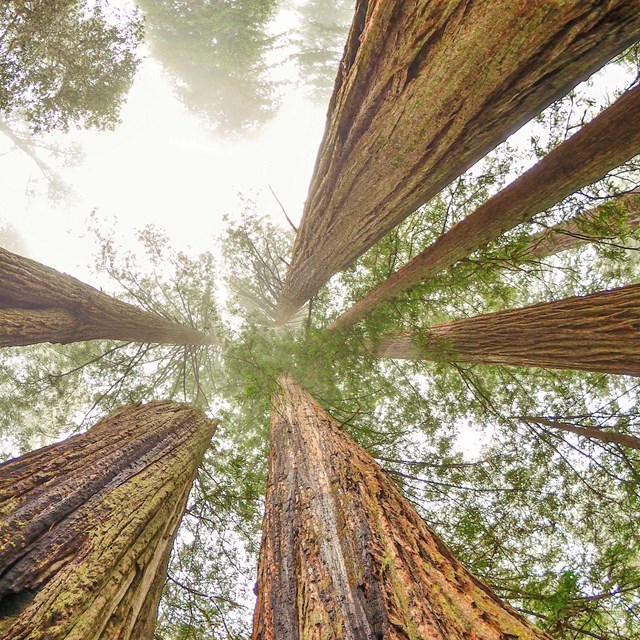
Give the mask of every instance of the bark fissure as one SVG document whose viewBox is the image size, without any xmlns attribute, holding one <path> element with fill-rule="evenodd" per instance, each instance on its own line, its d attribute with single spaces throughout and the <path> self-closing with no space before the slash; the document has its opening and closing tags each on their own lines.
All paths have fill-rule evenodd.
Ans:
<svg viewBox="0 0 640 640">
<path fill-rule="evenodd" d="M 171 548 L 195 473 L 216 425 L 193 407 L 163 401 L 123 408 L 80 435 L 0 465 L 0 630 L 6 640 L 73 640 L 150 639 Z"/>
<path fill-rule="evenodd" d="M 515 3 L 505 0 L 489 3 L 454 0 L 435 3 L 425 0 L 382 0 L 357 4 L 357 14 L 330 105 L 328 119 L 280 303 L 279 320 L 284 321 L 338 271 L 346 267 L 423 202 L 428 200 L 532 117 L 640 37 L 640 0 L 603 2 L 579 0 Z M 455 113 L 455 117 L 445 131 L 441 126 Z"/>
<path fill-rule="evenodd" d="M 475 640 L 502 640 L 513 637 L 522 640 L 551 640 L 548 636 L 499 599 L 488 587 L 465 570 L 448 548 L 423 522 L 372 458 L 341 431 L 340 425 L 288 376 L 283 377 L 273 403 L 268 484 L 258 580 L 258 597 L 254 619 L 253 640 L 331 638 L 349 640 L 394 639 Z"/>
</svg>

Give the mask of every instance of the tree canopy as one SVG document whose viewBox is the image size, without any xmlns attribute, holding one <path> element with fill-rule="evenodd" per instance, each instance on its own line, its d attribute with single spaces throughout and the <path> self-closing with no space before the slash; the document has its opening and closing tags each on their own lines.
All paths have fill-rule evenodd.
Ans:
<svg viewBox="0 0 640 640">
<path fill-rule="evenodd" d="M 154 56 L 160 60 L 173 83 L 177 94 L 187 107 L 206 119 L 215 128 L 230 132 L 253 128 L 271 118 L 276 107 L 276 99 L 273 82 L 269 79 L 265 57 L 275 38 L 267 32 L 267 25 L 277 8 L 277 0 L 248 0 L 211 2 L 202 0 L 196 2 L 139 0 L 139 4 L 145 15 L 148 37 Z"/>
<path fill-rule="evenodd" d="M 142 38 L 142 24 L 136 12 L 118 17 L 113 15 L 107 2 L 86 2 L 82 0 L 41 0 L 34 2 L 10 0 L 0 7 L 0 115 L 18 114 L 36 132 L 68 129 L 72 126 L 111 128 L 118 122 L 118 112 L 132 82 L 138 62 L 137 48 Z"/>
<path fill-rule="evenodd" d="M 118 298 L 218 338 L 215 345 L 175 346 L 99 341 L 0 350 L 0 441 L 5 459 L 79 432 L 122 404 L 151 400 L 190 402 L 221 422 L 197 475 L 170 564 L 155 635 L 164 640 L 198 640 L 248 637 L 264 498 L 269 416 L 279 378 L 289 373 L 313 395 L 339 426 L 380 463 L 402 493 L 472 572 L 557 640 L 628 640 L 640 634 L 640 530 L 636 524 L 640 494 L 640 451 L 620 440 L 591 437 L 588 430 L 637 438 L 640 428 L 638 378 L 590 371 L 467 364 L 444 358 L 422 361 L 380 359 L 376 353 L 382 336 L 394 331 L 412 331 L 419 337 L 432 324 L 620 287 L 639 280 L 638 230 L 619 198 L 635 198 L 640 176 L 637 157 L 384 305 L 346 332 L 329 329 L 343 311 L 514 179 L 522 168 L 545 156 L 581 124 L 608 106 L 609 96 L 598 90 L 600 75 L 542 111 L 517 140 L 506 141 L 388 233 L 316 294 L 289 324 L 275 328 L 274 322 L 293 248 L 294 234 L 248 207 L 237 220 L 229 220 L 213 251 L 194 256 L 172 248 L 170 239 L 154 226 L 140 230 L 138 251 L 122 251 L 116 234 L 94 222 L 97 243 L 96 270 L 109 275 Z M 191 79 L 208 72 L 263 96 L 265 27 L 276 5 L 269 2 L 143 3 L 156 52 L 183 45 L 185 54 L 168 72 L 186 101 L 248 127 L 269 112 L 267 97 L 257 111 L 236 111 L 208 89 L 200 97 L 192 93 Z M 588 222 L 589 240 L 562 252 L 539 257 L 527 250 L 532 240 L 547 229 L 561 229 L 583 212 L 597 212 Z M 634 47 L 609 65 L 622 75 L 619 93 L 638 80 L 638 50 Z M 239 48 L 227 56 L 211 38 L 211 30 Z M 34 112 L 36 127 L 65 126 L 58 116 L 43 120 Z"/>
</svg>

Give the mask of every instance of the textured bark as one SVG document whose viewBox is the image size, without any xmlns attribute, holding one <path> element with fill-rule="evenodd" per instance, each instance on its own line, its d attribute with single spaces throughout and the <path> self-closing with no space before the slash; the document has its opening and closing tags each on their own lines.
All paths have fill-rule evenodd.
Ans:
<svg viewBox="0 0 640 640">
<path fill-rule="evenodd" d="M 172 545 L 195 473 L 216 425 L 195 408 L 168 402 L 126 406 L 83 433 L 0 465 L 0 636 L 5 640 L 150 640 Z"/>
<path fill-rule="evenodd" d="M 435 275 L 489 242 L 498 238 L 506 231 L 542 212 L 586 185 L 595 181 L 640 152 L 640 86 L 627 92 L 612 105 L 571 137 L 553 150 L 533 167 L 504 189 L 483 204 L 356 303 L 334 322 L 332 327 L 342 329 L 352 326 L 380 304 L 396 297 L 422 281 Z"/>
<path fill-rule="evenodd" d="M 383 640 L 507 640 L 549 640 L 549 636 L 535 627 L 497 597 L 459 563 L 445 544 L 430 530 L 370 456 L 343 433 L 339 425 L 313 399 L 287 376 L 280 380 L 281 392 L 275 395 L 272 414 L 269 474 L 258 581 L 258 596 L 254 618 L 253 640 L 305 640 L 310 639 Z"/>
<path fill-rule="evenodd" d="M 624 226 L 628 232 L 640 226 L 640 192 L 636 191 L 578 215 L 559 225 L 532 236 L 521 257 L 526 260 L 540 260 L 568 250 L 574 249 L 588 243 L 600 241 L 606 239 L 613 240 L 618 237 L 620 230 L 615 223 L 602 225 L 601 217 L 612 205 L 620 208 L 625 212 Z M 597 221 L 601 233 L 594 235 L 590 230 Z"/>
<path fill-rule="evenodd" d="M 630 435 L 613 431 L 606 429 L 580 426 L 557 421 L 542 417 L 530 416 L 523 416 L 521 419 L 526 422 L 534 423 L 593 439 L 616 444 L 635 449 L 640 449 L 640 438 Z"/>
<path fill-rule="evenodd" d="M 216 343 L 211 337 L 163 317 L 118 300 L 74 278 L 29 259 L 0 248 L 0 346 L 17 346 L 43 342 L 64 343 L 96 339 L 102 339 L 186 345 L 203 345 Z"/>
<path fill-rule="evenodd" d="M 407 332 L 398 336 L 383 337 L 378 344 L 377 353 L 383 357 L 483 364 L 510 365 L 573 369 L 640 376 L 640 285 L 636 284 L 612 290 L 468 318 L 429 327 L 422 332 Z"/>
<path fill-rule="evenodd" d="M 292 261 L 280 305 L 280 321 L 284 321 L 318 291 L 331 275 L 346 267 L 421 204 L 432 197 L 532 117 L 640 37 L 640 0 L 538 0 L 475 2 L 468 0 L 359 0 L 329 109 L 326 127 L 292 257 Z"/>
</svg>

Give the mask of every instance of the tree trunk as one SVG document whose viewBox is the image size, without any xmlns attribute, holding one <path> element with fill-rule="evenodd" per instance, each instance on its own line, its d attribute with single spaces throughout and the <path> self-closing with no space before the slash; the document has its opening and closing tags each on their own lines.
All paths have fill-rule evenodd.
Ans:
<svg viewBox="0 0 640 640">
<path fill-rule="evenodd" d="M 422 281 L 435 275 L 489 242 L 498 238 L 505 232 L 555 204 L 584 186 L 595 181 L 640 152 L 640 85 L 624 94 L 614 104 L 553 150 L 533 167 L 461 221 L 355 304 L 333 323 L 332 328 L 344 329 L 350 327 L 383 302 L 393 299 Z"/>
<path fill-rule="evenodd" d="M 195 408 L 168 402 L 126 406 L 94 426 L 89 431 L 0 465 L 0 634 L 4 640 L 151 640 L 153 633 L 157 607 L 164 582 L 171 549 L 195 473 L 216 425 Z"/>
<path fill-rule="evenodd" d="M 636 284 L 612 290 L 468 318 L 432 326 L 420 332 L 414 331 L 381 339 L 377 347 L 377 354 L 382 357 L 482 364 L 511 365 L 573 369 L 640 376 L 640 285 Z"/>
<path fill-rule="evenodd" d="M 281 302 L 279 320 L 284 321 L 318 291 L 331 275 L 346 267 L 419 206 L 431 198 L 531 118 L 640 37 L 640 0 L 539 0 L 476 2 L 465 0 L 359 0 L 329 109 L 324 138 L 320 149 Z"/>
<path fill-rule="evenodd" d="M 118 300 L 74 278 L 29 259 L 0 248 L 0 346 L 17 346 L 44 342 L 65 343 L 96 339 L 103 339 L 185 345 L 203 345 L 216 343 L 211 337 L 158 315 Z"/>
<path fill-rule="evenodd" d="M 459 563 L 445 544 L 429 529 L 372 458 L 341 431 L 340 425 L 288 376 L 280 380 L 280 392 L 275 394 L 271 422 L 271 443 L 268 486 L 258 578 L 258 596 L 254 618 L 253 640 L 295 640 L 318 639 L 369 640 L 376 638 L 387 640 L 426 638 L 434 640 L 473 638 L 477 640 L 549 640 L 549 636 L 535 627 L 502 601 Z"/>
<path fill-rule="evenodd" d="M 522 255 L 523 260 L 540 260 L 583 245 L 605 239 L 613 240 L 617 238 L 622 230 L 630 231 L 640 226 L 640 192 L 636 191 L 608 202 L 596 208 L 577 215 L 563 223 L 532 236 Z M 624 214 L 623 229 L 619 228 L 617 215 L 613 221 L 605 219 L 611 207 L 622 210 Z"/>
<path fill-rule="evenodd" d="M 629 448 L 640 449 L 640 437 L 636 437 L 628 434 L 621 433 L 607 429 L 581 426 L 537 416 L 523 416 L 519 419 L 529 423 L 534 423 L 555 429 L 576 434 L 588 438 L 616 444 Z"/>
</svg>

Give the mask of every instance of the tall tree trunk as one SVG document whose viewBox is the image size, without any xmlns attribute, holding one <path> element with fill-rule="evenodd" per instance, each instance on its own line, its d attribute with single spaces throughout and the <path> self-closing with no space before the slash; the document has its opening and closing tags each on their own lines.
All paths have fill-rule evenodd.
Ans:
<svg viewBox="0 0 640 640">
<path fill-rule="evenodd" d="M 640 224 L 640 191 L 635 191 L 577 215 L 563 223 L 532 236 L 522 255 L 524 260 L 540 260 L 583 245 L 605 239 L 614 240 L 618 237 L 621 231 L 630 231 L 637 228 Z M 623 228 L 619 227 L 619 216 L 615 216 L 611 221 L 606 218 L 612 207 L 624 213 Z M 593 233 L 596 227 L 598 232 Z"/>
<path fill-rule="evenodd" d="M 636 284 L 612 290 L 468 318 L 431 326 L 421 331 L 406 332 L 398 336 L 383 337 L 377 346 L 378 355 L 383 357 L 483 364 L 510 365 L 573 369 L 640 376 L 640 285 Z"/>
<path fill-rule="evenodd" d="M 539 0 L 476 2 L 465 0 L 359 0 L 329 109 L 326 127 L 292 257 L 291 266 L 281 300 L 279 320 L 284 321 L 319 289 L 331 275 L 346 267 L 421 204 L 429 200 L 523 124 L 640 37 L 640 0 Z"/>
<path fill-rule="evenodd" d="M 214 338 L 153 313 L 118 300 L 72 277 L 24 257 L 0 248 L 0 346 L 17 346 L 43 342 L 64 343 L 96 339 L 104 339 L 185 345 L 215 344 Z"/>
<path fill-rule="evenodd" d="M 154 402 L 147 405 L 133 405 L 122 408 L 86 432 L 0 465 L 0 634 L 4 640 L 151 640 L 159 599 L 164 584 L 170 552 L 196 471 L 216 425 L 193 407 L 167 402 Z"/>
<path fill-rule="evenodd" d="M 282 377 L 272 412 L 268 486 L 258 578 L 258 596 L 254 618 L 253 640 L 326 638 L 352 640 L 429 638 L 435 640 L 471 638 L 478 640 L 541 640 L 550 638 L 503 602 L 461 565 L 444 543 L 425 524 L 373 459 L 340 430 L 340 425 L 289 377 Z"/>
<path fill-rule="evenodd" d="M 618 444 L 622 446 L 636 449 L 640 449 L 640 437 L 633 436 L 628 434 L 621 433 L 608 429 L 580 426 L 543 417 L 537 416 L 522 416 L 520 419 L 525 422 L 532 423 L 571 433 L 592 439 L 610 443 Z"/>
<path fill-rule="evenodd" d="M 505 232 L 555 204 L 584 186 L 602 177 L 609 171 L 640 152 L 640 85 L 624 94 L 611 106 L 556 148 L 511 184 L 487 201 L 366 295 L 338 318 L 331 327 L 343 329 L 351 326 L 380 304 L 396 297 L 422 281 L 435 275 L 489 242 L 498 238 Z"/>
</svg>

